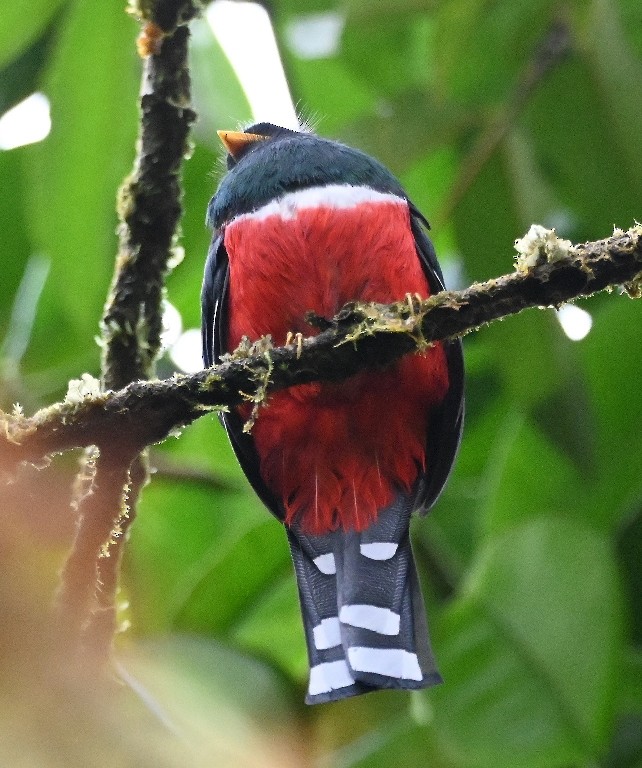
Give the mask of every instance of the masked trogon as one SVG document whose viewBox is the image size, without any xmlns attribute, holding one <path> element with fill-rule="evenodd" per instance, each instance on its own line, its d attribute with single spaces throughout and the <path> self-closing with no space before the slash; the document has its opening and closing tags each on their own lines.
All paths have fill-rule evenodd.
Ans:
<svg viewBox="0 0 642 768">
<path fill-rule="evenodd" d="M 428 511 L 440 494 L 457 452 L 463 421 L 463 365 L 460 341 L 442 342 L 382 369 L 364 371 L 339 383 L 311 383 L 276 392 L 260 410 L 250 433 L 242 431 L 250 406 L 237 407 L 221 417 L 235 452 L 252 486 L 272 513 L 284 524 L 295 567 L 310 664 L 307 703 L 327 702 L 382 688 L 420 689 L 440 681 L 429 642 L 425 613 L 409 539 L 410 514 Z M 284 344 L 289 333 L 314 333 L 304 319 L 308 312 L 331 319 L 346 302 L 357 300 L 390 303 L 415 293 L 425 298 L 444 288 L 441 270 L 424 228 L 428 225 L 389 170 L 362 151 L 313 135 L 259 122 L 242 132 L 219 132 L 228 152 L 228 170 L 210 203 L 207 218 L 213 237 L 207 260 L 202 293 L 203 362 L 209 367 L 237 346 L 244 336 L 253 341 L 269 333 L 275 346 Z"/>
</svg>

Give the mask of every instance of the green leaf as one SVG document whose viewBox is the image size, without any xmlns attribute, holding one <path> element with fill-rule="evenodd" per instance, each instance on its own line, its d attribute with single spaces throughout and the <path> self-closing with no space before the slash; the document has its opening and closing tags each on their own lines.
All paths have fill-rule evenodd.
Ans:
<svg viewBox="0 0 642 768">
<path fill-rule="evenodd" d="M 215 150 L 198 142 L 192 155 L 184 166 L 184 195 L 183 202 L 184 214 L 182 222 L 183 236 L 181 242 L 187 256 L 169 276 L 167 284 L 169 300 L 179 309 L 185 329 L 200 327 L 200 290 L 206 258 L 212 234 L 205 224 L 205 218 L 208 202 L 214 193 L 219 174 L 223 171 L 223 154 L 222 145 Z"/>
<path fill-rule="evenodd" d="M 443 493 L 427 521 L 421 521 L 414 526 L 413 535 L 426 541 L 428 548 L 437 550 L 441 562 L 454 584 L 475 557 L 481 534 L 482 516 L 479 511 L 487 505 L 487 498 L 495 493 L 501 470 L 494 461 L 494 454 L 506 439 L 504 434 L 507 429 L 513 431 L 512 424 L 507 422 L 506 410 L 508 406 L 495 379 L 490 376 L 472 375 L 467 380 L 467 412 L 463 439 L 453 472 Z"/>
<path fill-rule="evenodd" d="M 363 23 L 370 23 L 375 22 L 385 25 L 388 21 L 391 15 L 400 16 L 416 16 L 423 12 L 428 12 L 434 9 L 434 3 L 430 0 L 347 0 L 343 4 L 350 18 L 356 19 Z"/>
<path fill-rule="evenodd" d="M 492 355 L 501 374 L 506 393 L 525 410 L 533 408 L 554 394 L 559 388 L 567 385 L 569 370 L 567 358 L 572 359 L 575 352 L 572 342 L 564 335 L 553 313 L 536 310 L 529 311 L 494 324 L 484 331 L 484 342 L 487 346 L 488 354 Z"/>
<path fill-rule="evenodd" d="M 437 100 L 432 92 L 421 87 L 414 86 L 389 97 L 382 95 L 371 111 L 346 127 L 341 134 L 347 142 L 364 150 L 376 157 L 398 175 L 412 173 L 414 164 L 420 164 L 437 152 L 456 143 L 466 117 L 457 106 Z M 431 206 L 427 209 L 434 219 L 435 208 Z"/>
<path fill-rule="evenodd" d="M 23 274 L 32 247 L 26 230 L 21 153 L 18 149 L 8 152 L 0 152 L 0 177 L 3 181 L 0 187 L 0 220 L 3 224 L 0 228 L 0 253 L 11 254 L 11 258 L 3 258 L 2 279 L 0 283 L 0 340 L 4 337 L 11 310 L 13 299 Z"/>
<path fill-rule="evenodd" d="M 488 108 L 489 103 L 504 101 L 516 84 L 520 75 L 552 21 L 551 11 L 556 5 L 550 0 L 503 0 L 497 3 L 486 0 L 450 0 L 439 5 L 436 14 L 438 46 L 435 53 L 438 87 L 452 98 Z"/>
<path fill-rule="evenodd" d="M 437 728 L 469 766 L 520 768 L 566 766 L 597 756 L 611 730 L 621 642 L 617 575 L 608 540 L 575 521 L 540 518 L 495 538 L 482 550 L 463 594 L 440 620 L 434 640 L 445 685 L 432 692 Z"/>
<path fill-rule="evenodd" d="M 321 13 L 335 10 L 336 6 L 336 0 L 280 0 L 277 10 L 280 16 L 301 15 L 307 15 L 317 13 Z"/>
<path fill-rule="evenodd" d="M 413 24 L 407 17 L 396 15 L 388 17 L 386 24 L 364 24 L 360 21 L 348 20 L 341 39 L 341 57 L 352 74 L 369 88 L 375 89 L 382 97 L 396 94 L 412 85 L 409 75 L 415 71 L 412 53 L 414 53 Z"/>
<path fill-rule="evenodd" d="M 290 570 L 287 574 L 273 582 L 266 590 L 256 605 L 251 605 L 244 615 L 240 616 L 231 633 L 231 637 L 243 648 L 275 663 L 292 677 L 302 682 L 307 681 L 308 669 L 308 660 L 298 595 L 294 572 Z"/>
<path fill-rule="evenodd" d="M 190 61 L 192 68 L 192 85 L 194 106 L 199 116 L 194 128 L 194 135 L 200 142 L 214 150 L 220 152 L 221 145 L 216 132 L 220 130 L 236 129 L 237 125 L 252 119 L 251 108 L 234 70 L 205 19 L 198 19 L 190 25 L 192 38 Z"/>
<path fill-rule="evenodd" d="M 595 415 L 597 452 L 595 482 L 591 490 L 596 510 L 600 512 L 602 519 L 615 525 L 638 504 L 642 490 L 642 453 L 639 448 L 642 431 L 642 412 L 637 406 L 642 378 L 642 360 L 635 351 L 640 344 L 640 305 L 626 298 L 613 296 L 609 304 L 596 313 L 592 330 L 578 347 L 585 373 L 592 411 Z"/>
<path fill-rule="evenodd" d="M 288 53 L 286 48 L 285 59 L 297 105 L 303 118 L 308 120 L 323 134 L 331 136 L 337 132 L 340 126 L 365 114 L 371 113 L 376 102 L 376 94 L 365 84 L 359 81 L 340 59 L 333 58 L 314 60 L 303 60 Z"/>
<path fill-rule="evenodd" d="M 560 210 L 560 206 L 550 185 L 544 175 L 537 161 L 533 137 L 516 127 L 508 134 L 504 143 L 504 151 L 507 161 L 508 174 L 511 179 L 511 185 L 522 225 L 526 231 L 531 223 L 537 222 L 549 226 L 564 224 L 564 212 Z M 564 234 L 562 228 L 559 234 Z"/>
<path fill-rule="evenodd" d="M 403 704 L 401 700 L 396 708 L 388 692 L 389 707 L 385 717 L 381 716 L 381 722 L 358 738 L 337 750 L 324 760 L 324 764 L 344 768 L 399 768 L 401 755 L 405 766 L 430 766 L 430 768 L 461 768 L 461 764 L 444 749 L 435 736 L 434 729 L 417 724 L 409 714 L 402 710 Z M 421 700 L 414 693 L 411 702 L 420 702 L 420 706 L 425 709 L 425 699 Z M 370 713 L 364 711 L 363 720 L 371 723 L 372 717 L 366 719 Z M 400 708 L 403 714 L 399 716 Z"/>
<path fill-rule="evenodd" d="M 0 77 L 0 115 L 28 97 L 36 91 L 41 78 L 42 70 L 46 63 L 56 31 L 56 25 L 52 22 L 38 38 L 1 70 Z"/>
<path fill-rule="evenodd" d="M 276 765 L 284 765 L 303 745 L 297 743 L 297 731 L 285 731 L 281 728 L 293 718 L 295 710 L 286 685 L 276 673 L 258 661 L 209 639 L 172 635 L 155 641 L 138 642 L 119 653 L 126 680 L 173 733 L 186 753 L 184 765 L 210 766 L 221 765 L 249 766 L 263 764 L 269 755 Z"/>
<path fill-rule="evenodd" d="M 627 39 L 620 11 L 620 3 L 612 0 L 592 0 L 589 6 L 582 42 L 585 46 L 589 65 L 596 77 L 600 95 L 614 134 L 615 142 L 620 148 L 628 170 L 627 180 L 632 183 L 638 198 L 642 193 L 642 157 L 639 127 L 642 122 L 642 62 L 632 49 Z M 642 20 L 642 16 L 638 13 L 638 25 Z"/>
<path fill-rule="evenodd" d="M 633 179 L 627 158 L 619 145 L 614 129 L 614 120 L 597 89 L 590 59 L 572 56 L 550 73 L 544 85 L 534 93 L 523 118 L 535 145 L 535 155 L 548 185 L 553 189 L 565 212 L 567 220 L 566 236 L 575 239 L 599 239 L 611 231 L 614 224 L 629 225 L 639 213 L 639 182 Z"/>
<path fill-rule="evenodd" d="M 237 584 L 230 583 L 233 571 L 221 573 L 216 567 L 243 539 L 245 532 L 254 529 L 264 513 L 249 502 L 246 494 L 212 489 L 197 483 L 179 483 L 156 478 L 144 492 L 126 552 L 126 590 L 130 594 L 135 630 L 142 634 L 154 631 L 164 631 L 176 625 L 178 614 L 188 611 L 191 617 L 182 621 L 182 628 L 198 629 L 205 623 L 216 623 L 221 613 L 227 615 L 230 606 L 216 596 L 216 588 L 233 593 L 235 585 L 241 594 L 246 588 L 242 578 Z M 201 599 L 195 596 L 204 583 L 211 585 L 211 591 Z"/>
<path fill-rule="evenodd" d="M 522 417 L 514 413 L 507 415 L 500 438 L 489 452 L 488 468 L 494 480 L 487 484 L 491 491 L 485 499 L 486 524 L 488 533 L 495 534 L 510 527 L 520 525 L 526 520 L 553 513 L 586 517 L 585 505 L 590 499 L 586 478 L 582 476 L 569 458 Z"/>
<path fill-rule="evenodd" d="M 624 520 L 617 530 L 617 545 L 618 559 L 622 575 L 623 587 L 626 597 L 628 609 L 627 614 L 631 640 L 638 645 L 642 645 L 642 604 L 638 597 L 642 594 L 642 509 L 638 508 L 637 513 Z M 640 692 L 642 695 L 642 677 L 640 677 Z M 642 706 L 642 696 L 640 700 Z"/>
<path fill-rule="evenodd" d="M 180 584 L 176 585 L 171 606 L 176 626 L 192 631 L 218 633 L 225 632 L 255 606 L 269 590 L 272 582 L 279 579 L 292 568 L 285 532 L 279 523 L 264 513 L 266 520 L 254 525 L 223 547 L 218 543 L 211 545 L 201 558 L 196 560 Z"/>
<path fill-rule="evenodd" d="M 607 753 L 600 763 L 601 768 L 640 768 L 642 764 L 642 654 L 636 649 L 630 648 L 624 656 L 618 700 L 619 717 L 616 731 Z"/>
<path fill-rule="evenodd" d="M 2 24 L 0 24 L 0 69 L 26 49 L 42 32 L 59 9 L 65 4 L 68 0 L 30 0 L 28 7 L 22 2 L 9 0 L 3 4 L 2 15 Z"/>
<path fill-rule="evenodd" d="M 636 649 L 629 649 L 625 655 L 623 660 L 622 685 L 620 691 L 620 710 L 624 713 L 635 713 L 642 717 L 642 651 L 638 648 Z"/>
<path fill-rule="evenodd" d="M 620 0 L 619 4 L 619 12 L 621 15 L 621 22 L 624 29 L 625 37 L 629 44 L 633 46 L 634 52 L 641 61 L 642 59 L 642 7 L 637 0 Z"/>
<path fill-rule="evenodd" d="M 503 274 L 511 269 L 513 257 L 513 242 L 522 229 L 514 198 L 511 194 L 511 184 L 505 158 L 496 152 L 469 187 L 453 214 L 458 248 L 463 255 L 466 274 L 471 280 L 483 280 Z"/>
<path fill-rule="evenodd" d="M 444 147 L 428 153 L 403 174 L 401 180 L 409 197 L 428 219 L 442 207 L 455 177 L 457 159 L 453 149 Z M 431 231 L 431 237 L 435 238 L 435 233 Z"/>
<path fill-rule="evenodd" d="M 582 475 L 585 482 L 595 477 L 597 466 L 596 428 L 595 413 L 590 402 L 587 383 L 578 358 L 578 349 L 573 353 L 572 347 L 566 342 L 557 346 L 558 354 L 556 360 L 562 371 L 553 367 L 551 372 L 559 378 L 558 387 L 546 398 L 536 405 L 534 413 L 536 424 L 548 438 L 574 462 L 575 467 Z M 597 302 L 591 301 L 586 306 L 587 311 Z"/>
<path fill-rule="evenodd" d="M 77 344 L 97 358 L 97 351 L 92 343 L 113 269 L 116 244 L 114 233 L 116 225 L 115 202 L 117 188 L 132 164 L 136 131 L 136 105 L 140 66 L 135 54 L 136 25 L 119 2 L 93 4 L 79 0 L 70 7 L 48 66 L 42 88 L 51 101 L 52 131 L 46 140 L 29 148 L 27 173 L 30 229 L 35 247 L 53 260 L 51 272 L 45 291 L 29 357 L 41 367 L 54 360 L 59 364 L 67 357 L 78 353 Z M 62 347 L 50 344 L 52 329 L 68 343 Z"/>
</svg>

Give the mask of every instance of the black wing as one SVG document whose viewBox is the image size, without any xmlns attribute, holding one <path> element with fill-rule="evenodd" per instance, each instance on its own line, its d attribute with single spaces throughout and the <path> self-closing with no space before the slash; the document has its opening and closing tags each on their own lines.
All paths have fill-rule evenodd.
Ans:
<svg viewBox="0 0 642 768">
<path fill-rule="evenodd" d="M 223 300 L 227 292 L 227 284 L 229 271 L 227 254 L 223 244 L 223 233 L 215 235 L 211 242 L 205 266 L 201 297 L 201 317 L 202 355 L 205 368 L 211 367 L 219 358 L 223 351 L 220 346 L 221 330 L 220 320 Z"/>
<path fill-rule="evenodd" d="M 464 414 L 464 370 L 463 353 L 461 341 L 457 340 L 443 342 L 449 372 L 449 389 L 443 403 L 431 414 L 426 453 L 426 462 L 428 470 L 419 487 L 417 501 L 418 510 L 424 514 L 433 506 L 444 487 L 456 457 L 462 434 Z M 420 212 L 410 202 L 411 218 L 411 227 L 417 248 L 419 258 L 433 294 L 445 289 L 443 275 L 432 244 L 422 227 L 422 223 L 427 226 L 427 222 Z"/>
<path fill-rule="evenodd" d="M 201 298 L 201 325 L 204 365 L 208 367 L 219 362 L 222 354 L 229 351 L 226 346 L 228 314 L 227 309 L 228 298 L 229 268 L 228 256 L 223 243 L 223 231 L 215 234 L 209 249 L 205 267 Z M 279 520 L 283 520 L 284 515 L 277 500 L 261 480 L 259 469 L 259 458 L 252 439 L 243 429 L 243 421 L 235 411 L 220 414 L 220 420 L 225 428 L 236 456 L 245 474 L 256 493 L 267 507 Z"/>
</svg>

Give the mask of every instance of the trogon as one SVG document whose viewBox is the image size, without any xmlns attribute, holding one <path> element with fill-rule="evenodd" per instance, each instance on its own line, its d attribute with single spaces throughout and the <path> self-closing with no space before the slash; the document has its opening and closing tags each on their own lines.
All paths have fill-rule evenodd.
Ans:
<svg viewBox="0 0 642 768">
<path fill-rule="evenodd" d="M 428 635 L 425 611 L 409 538 L 410 514 L 427 511 L 436 501 L 448 477 L 459 444 L 463 418 L 463 365 L 460 341 L 441 342 L 383 368 L 363 371 L 340 382 L 304 384 L 271 395 L 248 433 L 243 428 L 251 406 L 240 406 L 221 416 L 233 448 L 248 479 L 269 510 L 284 524 L 295 568 L 310 665 L 307 703 L 327 702 L 383 688 L 416 689 L 440 682 Z M 417 294 L 425 298 L 444 288 L 442 273 L 426 231 L 428 224 L 391 173 L 368 154 L 310 133 L 259 122 L 242 132 L 218 132 L 227 150 L 227 171 L 210 203 L 206 220 L 214 232 L 207 259 L 202 292 L 202 331 L 204 364 L 209 367 L 246 338 L 253 341 L 269 334 L 274 345 L 284 345 L 290 334 L 315 332 L 304 320 L 308 312 L 330 319 L 349 301 L 389 303 Z"/>
</svg>

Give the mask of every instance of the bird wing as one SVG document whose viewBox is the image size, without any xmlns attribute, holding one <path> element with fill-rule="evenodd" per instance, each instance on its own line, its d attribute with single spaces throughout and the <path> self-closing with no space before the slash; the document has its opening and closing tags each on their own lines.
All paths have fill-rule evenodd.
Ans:
<svg viewBox="0 0 642 768">
<path fill-rule="evenodd" d="M 419 512 L 424 515 L 435 503 L 444 487 L 449 475 L 457 453 L 461 439 L 465 407 L 464 392 L 464 368 L 462 344 L 460 339 L 442 342 L 447 361 L 449 380 L 449 389 L 441 405 L 431 413 L 426 450 L 426 465 L 429 469 L 420 482 L 416 503 Z M 431 295 L 445 289 L 443 275 L 432 244 L 425 232 L 422 225 L 428 226 L 427 221 L 413 204 L 409 203 L 411 214 L 411 227 L 417 249 L 417 253 L 430 287 Z"/>
<path fill-rule="evenodd" d="M 223 230 L 214 236 L 210 245 L 205 266 L 201 297 L 201 316 L 202 350 L 203 360 L 205 367 L 211 367 L 224 351 L 221 346 L 224 330 L 221 320 L 223 305 L 226 298 L 229 272 L 228 257 L 223 244 Z"/>
<path fill-rule="evenodd" d="M 228 297 L 229 269 L 228 255 L 224 246 L 224 231 L 222 230 L 214 236 L 208 252 L 201 295 L 203 356 L 204 366 L 209 367 L 220 360 L 221 355 L 228 351 L 226 344 L 228 315 L 227 306 Z M 254 490 L 265 505 L 281 522 L 284 518 L 284 514 L 277 500 L 265 485 L 260 475 L 260 462 L 251 436 L 243 431 L 243 419 L 233 410 L 219 414 L 219 418 L 225 429 L 235 454 L 245 474 Z"/>
</svg>

